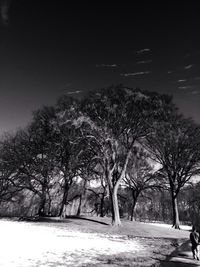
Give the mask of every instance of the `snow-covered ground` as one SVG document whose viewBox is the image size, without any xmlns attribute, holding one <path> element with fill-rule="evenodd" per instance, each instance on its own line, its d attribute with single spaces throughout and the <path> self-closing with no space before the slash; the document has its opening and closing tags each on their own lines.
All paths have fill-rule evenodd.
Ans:
<svg viewBox="0 0 200 267">
<path fill-rule="evenodd" d="M 172 224 L 157 223 L 148 223 L 148 224 L 162 227 L 168 228 L 172 228 Z M 184 225 L 180 225 L 180 229 L 183 230 L 191 230 L 192 228 L 192 226 Z"/>
<path fill-rule="evenodd" d="M 23 222 L 19 222 L 4 220 L 0 220 L 0 266 L 7 267 L 33 267 L 40 266 L 38 267 L 49 266 L 53 267 L 62 266 L 82 266 L 88 263 L 98 263 L 98 258 L 103 255 L 115 255 L 119 253 L 135 252 L 143 249 L 142 245 L 134 240 L 125 240 L 117 236 L 88 233 L 84 233 L 76 231 L 68 230 L 67 227 L 63 229 L 52 226 L 50 227 L 35 223 L 35 224 Z"/>
</svg>

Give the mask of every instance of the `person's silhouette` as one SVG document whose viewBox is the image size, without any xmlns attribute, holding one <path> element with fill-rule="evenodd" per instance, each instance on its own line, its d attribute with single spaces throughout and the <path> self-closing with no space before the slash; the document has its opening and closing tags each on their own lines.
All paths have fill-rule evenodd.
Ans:
<svg viewBox="0 0 200 267">
<path fill-rule="evenodd" d="M 192 232 L 190 234 L 191 247 L 193 255 L 193 258 L 199 260 L 199 234 L 194 226 L 192 228 Z"/>
</svg>

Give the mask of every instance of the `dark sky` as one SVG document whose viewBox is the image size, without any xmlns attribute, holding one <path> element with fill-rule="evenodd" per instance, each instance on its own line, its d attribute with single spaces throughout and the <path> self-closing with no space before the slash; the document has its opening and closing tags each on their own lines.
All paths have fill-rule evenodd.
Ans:
<svg viewBox="0 0 200 267">
<path fill-rule="evenodd" d="M 63 0 L 11 0 L 0 0 L 1 6 L 0 39 L 0 133 L 11 130 L 27 124 L 31 117 L 32 111 L 44 105 L 52 105 L 61 94 L 80 94 L 86 91 L 121 83 L 128 86 L 171 94 L 180 109 L 185 115 L 193 117 L 196 121 L 200 122 L 200 9 L 197 4 L 182 4 L 180 0 L 175 4 L 165 4 L 162 0 L 162 5 L 142 4 L 125 4 L 121 0 L 121 4 L 107 4 L 85 1 L 81 4 L 73 4 Z"/>
</svg>

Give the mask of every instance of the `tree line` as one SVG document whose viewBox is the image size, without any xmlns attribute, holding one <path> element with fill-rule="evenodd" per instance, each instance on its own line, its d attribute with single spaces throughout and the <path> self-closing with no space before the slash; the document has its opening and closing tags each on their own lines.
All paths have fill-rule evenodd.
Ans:
<svg viewBox="0 0 200 267">
<path fill-rule="evenodd" d="M 180 224 L 177 198 L 183 187 L 189 184 L 192 177 L 198 177 L 200 170 L 200 126 L 191 119 L 183 116 L 176 107 L 171 96 L 143 90 L 130 88 L 120 85 L 89 92 L 81 99 L 64 96 L 60 97 L 54 106 L 44 107 L 34 112 L 32 119 L 27 127 L 18 131 L 14 134 L 5 134 L 0 143 L 0 203 L 9 207 L 18 203 L 22 213 L 31 211 L 40 216 L 52 215 L 57 216 L 65 216 L 67 207 L 75 201 L 79 204 L 75 213 L 80 216 L 83 206 L 92 207 L 94 211 L 102 216 L 110 214 L 112 219 L 112 225 L 121 225 L 121 218 L 120 210 L 122 205 L 132 221 L 137 203 L 143 196 L 149 197 L 164 192 L 170 197 L 171 214 L 173 226 L 178 229 Z M 23 207 L 26 202 L 26 209 Z"/>
</svg>

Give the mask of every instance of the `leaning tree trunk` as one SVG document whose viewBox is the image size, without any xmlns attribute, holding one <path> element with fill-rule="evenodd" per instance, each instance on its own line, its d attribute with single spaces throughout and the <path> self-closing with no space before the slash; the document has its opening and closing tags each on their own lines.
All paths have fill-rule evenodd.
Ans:
<svg viewBox="0 0 200 267">
<path fill-rule="evenodd" d="M 119 187 L 115 186 L 112 193 L 112 211 L 113 209 L 112 224 L 114 226 L 120 226 L 121 224 L 120 216 L 119 211 L 118 199 L 117 194 L 118 188 Z"/>
<path fill-rule="evenodd" d="M 125 175 L 125 174 L 129 159 L 131 155 L 131 149 L 129 149 L 128 153 L 127 153 L 124 165 L 118 178 L 117 179 L 113 179 L 114 173 L 114 168 L 110 168 L 107 160 L 106 165 L 106 178 L 108 185 L 110 196 L 111 201 L 112 217 L 112 225 L 115 226 L 120 226 L 121 224 L 120 216 L 119 211 L 118 199 L 117 194 L 119 186 L 121 182 Z M 112 181 L 117 180 L 115 183 Z"/>
<path fill-rule="evenodd" d="M 111 206 L 112 218 L 112 225 L 115 226 L 120 226 L 121 224 L 121 222 L 119 213 L 119 209 L 117 193 L 119 185 L 118 182 L 114 187 L 112 184 L 112 172 L 109 172 L 111 171 L 107 169 L 106 173 L 106 177 L 108 184 L 109 194 Z"/>
</svg>

